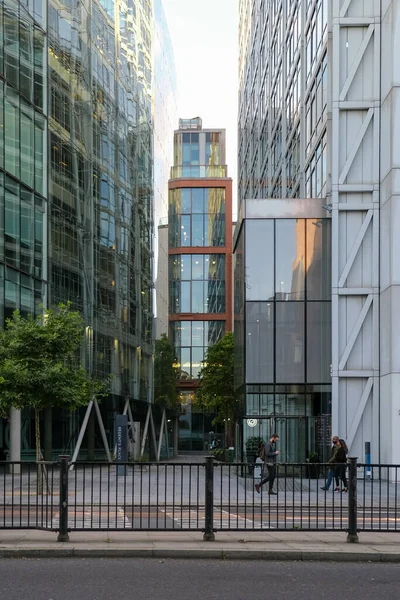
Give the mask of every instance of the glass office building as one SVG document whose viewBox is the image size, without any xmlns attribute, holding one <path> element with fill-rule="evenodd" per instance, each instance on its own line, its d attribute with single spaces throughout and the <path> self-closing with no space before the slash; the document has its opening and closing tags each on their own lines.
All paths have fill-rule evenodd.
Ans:
<svg viewBox="0 0 400 600">
<path fill-rule="evenodd" d="M 239 47 L 238 185 L 239 213 L 235 253 L 235 324 L 237 379 L 236 386 L 243 405 L 243 445 L 250 435 L 261 435 L 264 439 L 276 430 L 281 436 L 282 461 L 304 461 L 310 452 L 316 452 L 325 459 L 331 424 L 331 294 L 331 233 L 330 213 L 322 208 L 330 191 L 328 168 L 328 0 L 240 0 Z"/>
<path fill-rule="evenodd" d="M 327 190 L 327 104 L 328 0 L 240 0 L 240 30 L 239 34 L 240 56 L 239 73 L 238 174 L 239 180 L 238 189 L 239 203 L 246 198 L 325 198 Z"/>
<path fill-rule="evenodd" d="M 212 419 L 196 406 L 195 397 L 199 375 L 208 348 L 221 339 L 225 333 L 232 330 L 232 181 L 227 176 L 227 168 L 225 164 L 225 130 L 203 129 L 201 118 L 179 120 L 179 128 L 174 135 L 174 162 L 169 183 L 169 335 L 174 346 L 180 370 L 180 379 L 178 386 L 181 403 L 179 430 L 179 450 L 186 451 L 206 450 L 209 439 L 209 432 L 213 430 Z"/>
<path fill-rule="evenodd" d="M 155 230 L 154 251 L 156 304 L 155 309 L 155 338 L 159 340 L 162 334 L 168 335 L 168 201 L 168 182 L 170 170 L 173 159 L 173 134 L 178 118 L 176 98 L 177 86 L 173 48 L 169 33 L 168 26 L 162 4 L 162 0 L 154 0 L 154 18 L 155 22 L 154 45 L 154 150 L 154 194 Z"/>
<path fill-rule="evenodd" d="M 138 419 L 152 397 L 153 255 L 152 41 L 153 37 L 153 9 L 151 0 L 5 1 L 0 6 L 0 118 L 1 122 L 0 147 L 0 325 L 17 307 L 23 314 L 40 312 L 40 303 L 49 306 L 68 301 L 83 315 L 86 335 L 81 357 L 87 367 L 96 377 L 107 378 L 113 374 L 111 395 L 100 405 L 106 427 L 112 441 L 114 415 L 127 397 L 134 401 Z M 52 431 L 54 453 L 72 450 L 79 429 L 82 415 L 54 411 Z M 30 416 L 24 412 L 22 422 L 22 451 L 26 455 L 34 445 Z"/>
<path fill-rule="evenodd" d="M 247 200 L 242 207 L 235 237 L 235 355 L 236 359 L 235 388 L 243 406 L 242 439 L 244 448 L 248 438 L 255 435 L 267 439 L 276 431 L 280 436 L 281 461 L 286 462 L 300 462 L 305 460 L 310 452 L 317 452 L 322 459 L 326 459 L 330 441 L 329 434 L 331 394 L 330 375 L 331 353 L 331 274 L 330 267 L 331 223 L 318 201 L 305 199 L 280 201 L 267 200 Z"/>
</svg>

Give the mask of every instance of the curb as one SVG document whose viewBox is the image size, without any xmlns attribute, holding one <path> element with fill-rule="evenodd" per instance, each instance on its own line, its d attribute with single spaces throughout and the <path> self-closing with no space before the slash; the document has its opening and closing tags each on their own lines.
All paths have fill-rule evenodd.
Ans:
<svg viewBox="0 0 400 600">
<path fill-rule="evenodd" d="M 71 558 L 145 558 L 168 559 L 188 559 L 247 560 L 256 560 L 273 562 L 280 561 L 345 562 L 367 562 L 400 563 L 400 553 L 392 553 L 345 551 L 306 552 L 294 550 L 275 551 L 267 550 L 241 550 L 217 548 L 213 549 L 173 549 L 143 548 L 92 548 L 78 548 L 74 547 L 69 549 L 65 548 L 58 549 L 54 548 L 43 549 L 25 548 L 14 548 L 0 549 L 0 559 L 20 559 Z"/>
</svg>

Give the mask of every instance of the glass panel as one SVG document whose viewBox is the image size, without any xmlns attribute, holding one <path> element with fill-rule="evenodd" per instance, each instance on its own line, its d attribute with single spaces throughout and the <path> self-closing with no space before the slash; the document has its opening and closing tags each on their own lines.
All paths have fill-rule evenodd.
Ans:
<svg viewBox="0 0 400 600">
<path fill-rule="evenodd" d="M 33 111 L 29 111 L 30 115 L 21 112 L 21 181 L 30 187 L 34 187 L 34 134 Z M 28 110 L 24 108 L 27 113 Z"/>
<path fill-rule="evenodd" d="M 180 356 L 181 372 L 181 379 L 186 380 L 191 378 L 191 359 L 190 348 L 181 348 Z"/>
<path fill-rule="evenodd" d="M 5 282 L 5 298 L 4 319 L 11 318 L 14 311 L 18 308 L 18 284 L 7 280 Z"/>
<path fill-rule="evenodd" d="M 181 190 L 181 212 L 184 213 L 191 213 L 191 189 L 189 188 L 184 188 L 182 189 Z"/>
<path fill-rule="evenodd" d="M 245 276 L 246 300 L 266 300 L 274 298 L 274 222 L 271 220 L 263 220 L 250 220 L 246 221 L 245 240 L 246 249 L 245 254 Z"/>
<path fill-rule="evenodd" d="M 33 200 L 33 194 L 25 190 L 21 190 L 21 269 L 32 274 L 34 243 L 34 232 L 35 222 L 33 217 L 34 213 Z"/>
<path fill-rule="evenodd" d="M 305 223 L 304 219 L 287 219 L 283 220 L 276 220 L 276 286 L 275 288 L 277 300 L 304 300 L 305 280 L 304 276 L 305 264 Z"/>
<path fill-rule="evenodd" d="M 0 167 L 3 168 L 4 154 L 4 95 L 4 86 L 2 81 L 0 81 Z M 0 12 L 0 54 L 2 50 L 1 46 L 2 44 L 1 36 L 2 34 L 2 22 L 1 9 Z"/>
<path fill-rule="evenodd" d="M 204 322 L 202 321 L 194 321 L 192 324 L 192 345 L 195 346 L 204 346 Z"/>
<path fill-rule="evenodd" d="M 277 302 L 275 306 L 276 314 L 276 382 L 283 383 L 304 383 L 304 302 Z"/>
<path fill-rule="evenodd" d="M 186 313 L 187 313 L 191 312 L 190 303 L 190 282 L 183 282 L 180 284 L 181 290 L 181 297 L 180 308 L 179 312 Z"/>
<path fill-rule="evenodd" d="M 177 324 L 180 328 L 181 344 L 179 345 L 184 346 L 190 346 L 191 344 L 191 322 L 189 321 L 182 321 Z"/>
<path fill-rule="evenodd" d="M 204 311 L 203 287 L 203 282 L 202 281 L 198 282 L 192 282 L 192 311 L 190 312 L 197 313 L 203 313 Z"/>
<path fill-rule="evenodd" d="M 330 381 L 331 347 L 331 302 L 309 302 L 307 305 L 307 336 L 306 340 L 307 348 L 307 382 L 314 383 L 322 383 Z"/>
<path fill-rule="evenodd" d="M 246 305 L 246 381 L 249 383 L 268 383 L 273 382 L 274 354 L 274 306 L 272 302 L 248 302 Z"/>
<path fill-rule="evenodd" d="M 47 192 L 47 160 L 45 159 L 47 150 L 46 139 L 45 121 L 40 115 L 36 115 L 35 119 L 35 187 L 36 191 L 45 196 Z"/>
<path fill-rule="evenodd" d="M 6 177 L 5 194 L 5 258 L 7 263 L 13 266 L 19 267 L 20 241 L 20 210 L 19 185 L 10 178 Z"/>
<path fill-rule="evenodd" d="M 307 264 L 306 273 L 307 295 L 307 300 L 329 300 L 331 297 L 331 223 L 329 219 L 310 219 L 306 221 L 307 233 Z"/>
<path fill-rule="evenodd" d="M 251 393 L 246 395 L 246 414 L 249 415 L 260 415 L 259 398 L 260 398 L 259 394 L 253 394 Z"/>
<path fill-rule="evenodd" d="M 203 216 L 200 214 L 193 214 L 192 217 L 192 246 L 203 247 L 204 245 L 203 220 Z"/>
<path fill-rule="evenodd" d="M 260 403 L 261 407 L 260 408 L 261 412 L 258 414 L 269 415 L 275 413 L 274 398 L 275 398 L 274 394 L 260 394 Z"/>
<path fill-rule="evenodd" d="M 11 88 L 7 88 L 7 98 L 5 101 L 5 146 L 7 150 L 5 154 L 5 169 L 18 178 L 19 178 L 19 160 L 20 156 L 19 149 L 19 131 L 20 133 L 19 121 L 18 100 L 15 92 L 12 91 Z"/>
<path fill-rule="evenodd" d="M 193 188 L 192 191 L 192 212 L 195 213 L 201 213 L 205 212 L 204 209 L 204 188 Z"/>
<path fill-rule="evenodd" d="M 202 255 L 192 255 L 192 279 L 195 280 L 199 280 L 203 279 L 204 275 L 203 268 L 203 262 L 204 260 Z"/>
<path fill-rule="evenodd" d="M 225 244 L 225 214 L 218 214 L 210 213 L 205 216 L 206 223 L 205 226 L 208 233 L 207 239 L 209 240 L 209 245 L 217 247 Z"/>
<path fill-rule="evenodd" d="M 198 378 L 200 371 L 203 366 L 202 361 L 203 363 L 204 357 L 204 348 L 202 347 L 196 347 L 192 348 L 192 377 L 194 378 Z"/>
<path fill-rule="evenodd" d="M 23 316 L 25 316 L 29 314 L 33 314 L 34 310 L 34 300 L 33 291 L 27 288 L 21 287 L 21 305 L 20 309 Z"/>
<path fill-rule="evenodd" d="M 181 217 L 181 245 L 182 247 L 186 247 L 191 245 L 191 236 L 190 219 L 190 215 L 186 215 Z"/>
</svg>

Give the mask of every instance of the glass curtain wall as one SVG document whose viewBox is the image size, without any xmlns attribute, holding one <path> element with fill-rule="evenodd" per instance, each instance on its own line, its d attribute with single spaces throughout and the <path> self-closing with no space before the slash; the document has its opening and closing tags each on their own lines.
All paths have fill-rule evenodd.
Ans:
<svg viewBox="0 0 400 600">
<path fill-rule="evenodd" d="M 244 221 L 237 246 L 238 251 L 245 245 L 244 286 L 245 303 L 244 320 L 245 381 L 236 381 L 239 395 L 245 393 L 244 443 L 249 436 L 261 434 L 266 439 L 278 425 L 284 438 L 281 442 L 282 460 L 304 460 L 310 451 L 325 452 L 326 443 L 322 439 L 323 424 L 330 414 L 331 314 L 330 289 L 330 221 L 326 219 L 249 219 Z M 237 324 L 242 323 L 243 308 L 238 305 L 235 310 Z M 294 438 L 291 433 L 297 419 L 302 421 Z M 242 343 L 240 335 L 235 347 L 238 355 Z M 242 277 L 239 271 L 236 276 L 238 284 Z"/>
<path fill-rule="evenodd" d="M 285 198 L 325 197 L 327 189 L 327 92 L 328 0 L 275 0 L 260 2 L 257 11 L 253 1 L 241 2 L 239 10 L 239 108 L 238 131 L 238 187 L 239 203 L 248 198 Z"/>
<path fill-rule="evenodd" d="M 153 16 L 151 0 L 84 0 L 78 3 L 37 0 L 29 3 L 5 0 L 0 7 L 0 121 L 0 183 L 0 307 L 2 322 L 17 307 L 24 313 L 38 311 L 40 303 L 51 305 L 68 301 L 84 316 L 86 337 L 81 356 L 87 368 L 100 378 L 107 378 L 113 372 L 112 395 L 101 407 L 106 423 L 125 397 L 146 401 L 151 400 L 153 208 L 152 105 L 152 44 Z M 62 424 L 64 416 L 55 416 L 60 421 L 53 427 L 59 450 L 67 450 L 73 445 L 77 432 L 72 424 L 68 433 Z M 30 422 L 24 439 L 24 450 L 31 445 Z"/>
</svg>

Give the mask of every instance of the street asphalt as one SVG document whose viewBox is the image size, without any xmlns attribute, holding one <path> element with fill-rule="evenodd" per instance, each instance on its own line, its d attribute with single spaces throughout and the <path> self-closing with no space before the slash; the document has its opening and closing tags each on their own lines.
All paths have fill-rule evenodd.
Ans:
<svg viewBox="0 0 400 600">
<path fill-rule="evenodd" d="M 193 560 L 103 559 L 70 559 L 66 560 L 48 559 L 5 559 L 0 562 L 0 598 L 6 600 L 109 600 L 114 597 L 120 600 L 236 600 L 264 600 L 268 598 L 287 600 L 335 600 L 339 597 L 350 598 L 354 600 L 376 600 L 380 598 L 399 598 L 400 571 L 397 565 L 390 564 L 294 562 L 254 563 L 250 561 Z"/>
</svg>

